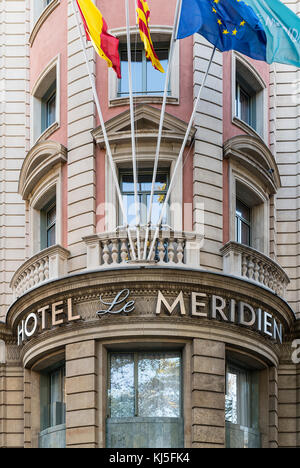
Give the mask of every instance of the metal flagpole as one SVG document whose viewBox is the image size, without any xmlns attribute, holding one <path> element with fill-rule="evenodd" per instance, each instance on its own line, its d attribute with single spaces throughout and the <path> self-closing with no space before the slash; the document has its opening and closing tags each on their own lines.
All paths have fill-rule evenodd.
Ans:
<svg viewBox="0 0 300 468">
<path fill-rule="evenodd" d="M 75 0 L 72 0 L 72 4 L 73 10 L 77 25 L 80 37 L 82 47 L 85 58 L 88 73 L 96 106 L 101 126 L 103 132 L 104 140 L 111 168 L 114 181 L 116 188 L 120 206 L 123 216 L 124 223 L 126 226 L 130 246 L 132 254 L 133 260 L 136 260 L 135 248 L 131 237 L 130 228 L 128 225 L 127 215 L 125 210 L 121 192 L 114 162 L 113 159 L 103 117 L 94 79 L 91 72 L 85 44 L 80 26 L 79 17 L 78 19 L 79 12 L 75 4 Z"/>
<path fill-rule="evenodd" d="M 159 220 L 156 226 L 155 234 L 154 235 L 148 256 L 148 260 L 150 260 L 154 249 L 156 240 L 159 234 L 159 231 L 168 203 L 173 186 L 175 182 L 175 176 L 176 178 L 178 168 L 183 156 L 185 147 L 187 142 L 188 138 L 196 113 L 201 97 L 202 91 L 205 85 L 213 59 L 214 55 L 215 55 L 216 47 L 214 47 L 203 81 L 200 87 L 199 91 L 193 110 L 186 132 L 185 136 L 174 170 L 166 196 L 161 212 Z"/>
<path fill-rule="evenodd" d="M 137 245 L 138 259 L 140 260 L 141 256 L 140 243 L 140 207 L 139 203 L 137 187 L 138 183 L 137 176 L 136 150 L 135 139 L 134 112 L 133 95 L 132 78 L 131 55 L 130 30 L 129 21 L 130 23 L 129 12 L 129 4 L 128 0 L 125 0 L 126 20 L 127 42 L 128 69 L 129 96 L 130 104 L 130 112 L 131 130 L 132 152 L 133 169 L 134 187 L 135 212 L 136 216 L 136 223 Z"/>
<path fill-rule="evenodd" d="M 158 136 L 154 165 L 152 183 L 150 199 L 147 220 L 143 258 L 146 260 L 147 252 L 147 247 L 150 227 L 151 227 L 152 210 L 153 206 L 153 200 L 159 159 L 163 125 L 168 92 L 169 87 L 169 83 L 172 66 L 172 62 L 176 43 L 179 24 L 179 20 L 182 6 L 182 0 L 177 0 L 174 19 L 174 23 L 170 45 L 170 50 L 167 70 L 166 75 L 162 106 L 161 113 Z"/>
</svg>

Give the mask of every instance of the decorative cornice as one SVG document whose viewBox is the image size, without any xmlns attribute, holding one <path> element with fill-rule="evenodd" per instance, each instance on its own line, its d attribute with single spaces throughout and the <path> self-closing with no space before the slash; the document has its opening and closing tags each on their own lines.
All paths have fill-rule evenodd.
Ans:
<svg viewBox="0 0 300 468">
<path fill-rule="evenodd" d="M 32 147 L 25 157 L 21 170 L 18 190 L 23 199 L 27 200 L 30 194 L 36 185 L 41 179 L 44 176 L 58 163 L 65 163 L 67 160 L 67 149 L 62 145 L 56 142 L 49 140 L 38 143 Z"/>
<path fill-rule="evenodd" d="M 224 145 L 223 158 L 227 159 L 231 158 L 236 160 L 246 167 L 260 178 L 261 181 L 267 185 L 271 193 L 275 194 L 281 186 L 280 174 L 276 162 L 272 153 L 262 140 L 256 137 L 248 135 L 239 135 L 228 140 Z"/>
<path fill-rule="evenodd" d="M 139 104 L 135 110 L 135 124 L 136 138 L 140 139 L 157 141 L 157 136 L 159 127 L 161 110 L 160 110 L 146 104 Z M 126 111 L 109 120 L 105 124 L 108 137 L 111 144 L 128 143 L 131 139 L 130 110 Z M 189 124 L 168 113 L 165 114 L 162 136 L 162 140 L 181 144 Z M 100 126 L 91 132 L 95 141 L 101 148 L 105 148 L 103 133 Z M 196 131 L 194 127 L 191 128 L 187 144 L 190 144 Z"/>
</svg>

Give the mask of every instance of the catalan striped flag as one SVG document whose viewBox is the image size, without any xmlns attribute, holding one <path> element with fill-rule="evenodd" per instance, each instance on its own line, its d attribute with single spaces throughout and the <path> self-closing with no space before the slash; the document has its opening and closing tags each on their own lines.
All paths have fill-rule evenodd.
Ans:
<svg viewBox="0 0 300 468">
<path fill-rule="evenodd" d="M 98 55 L 106 61 L 109 67 L 114 69 L 118 77 L 121 78 L 121 74 L 120 59 L 118 49 L 119 43 L 119 39 L 107 33 L 107 25 L 101 13 L 91 0 L 76 0 L 84 25 L 87 40 L 91 41 Z"/>
<path fill-rule="evenodd" d="M 144 0 L 137 0 L 137 19 L 140 32 L 141 39 L 144 44 L 146 56 L 152 63 L 153 67 L 163 73 L 164 73 L 164 69 L 161 65 L 156 53 L 155 52 L 150 33 L 149 22 L 150 14 L 150 10 L 146 1 Z"/>
</svg>

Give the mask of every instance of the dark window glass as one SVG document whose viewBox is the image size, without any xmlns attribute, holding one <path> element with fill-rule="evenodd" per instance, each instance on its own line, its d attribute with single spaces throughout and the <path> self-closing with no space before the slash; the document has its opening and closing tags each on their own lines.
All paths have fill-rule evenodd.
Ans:
<svg viewBox="0 0 300 468">
<path fill-rule="evenodd" d="M 46 214 L 47 220 L 47 247 L 49 247 L 56 244 L 56 205 L 54 205 L 48 210 Z"/>
<path fill-rule="evenodd" d="M 41 374 L 41 430 L 44 430 L 48 428 L 63 424 L 65 424 L 65 366 L 61 365 L 56 368 L 48 371 Z"/>
<path fill-rule="evenodd" d="M 244 79 L 242 84 L 237 77 L 236 88 L 236 115 L 239 119 L 243 121 L 256 130 L 256 93 L 251 90 L 244 81 Z"/>
<path fill-rule="evenodd" d="M 238 199 L 236 201 L 236 239 L 239 243 L 250 246 L 251 242 L 251 209 L 246 205 Z"/>
</svg>

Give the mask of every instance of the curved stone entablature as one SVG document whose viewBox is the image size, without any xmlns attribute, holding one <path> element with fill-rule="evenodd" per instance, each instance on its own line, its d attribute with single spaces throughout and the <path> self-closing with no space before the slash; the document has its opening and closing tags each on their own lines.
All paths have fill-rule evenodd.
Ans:
<svg viewBox="0 0 300 468">
<path fill-rule="evenodd" d="M 281 186 L 280 174 L 276 162 L 272 153 L 262 140 L 256 137 L 247 135 L 239 135 L 228 140 L 224 145 L 224 158 L 227 159 L 232 158 L 244 166 L 257 175 L 262 182 L 267 186 L 270 192 L 275 194 Z"/>
<path fill-rule="evenodd" d="M 19 188 L 18 190 L 23 199 L 26 200 L 38 182 L 58 163 L 65 163 L 67 160 L 67 150 L 62 144 L 50 140 L 40 142 L 33 146 L 26 156 L 21 169 L 19 183 Z"/>
<path fill-rule="evenodd" d="M 152 106 L 145 104 L 138 104 L 135 109 L 135 130 L 137 140 L 145 140 L 157 142 L 157 135 L 160 122 L 160 110 Z M 131 141 L 130 111 L 128 109 L 105 123 L 108 138 L 112 145 L 116 144 L 127 143 Z M 162 141 L 181 144 L 184 138 L 188 125 L 186 122 L 166 112 L 164 119 L 164 123 L 162 133 Z M 100 125 L 92 132 L 95 142 L 102 148 L 104 148 L 104 136 Z M 189 134 L 187 145 L 191 144 L 196 131 L 195 127 L 192 127 Z"/>
<path fill-rule="evenodd" d="M 18 341 L 25 367 L 30 366 L 39 359 L 41 355 L 63 348 L 69 342 L 83 341 L 87 339 L 128 339 L 132 342 L 146 338 L 191 339 L 197 337 L 226 342 L 227 345 L 249 350 L 274 365 L 278 364 L 281 351 L 281 345 L 290 335 L 295 320 L 293 311 L 284 300 L 267 289 L 253 284 L 252 282 L 216 273 L 186 269 L 130 266 L 121 273 L 114 269 L 103 271 L 93 271 L 78 274 L 47 283 L 28 292 L 12 304 L 7 316 L 7 324 Z"/>
</svg>

